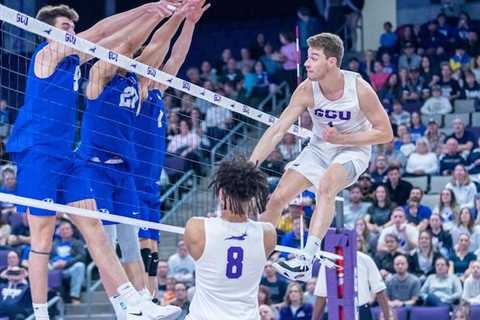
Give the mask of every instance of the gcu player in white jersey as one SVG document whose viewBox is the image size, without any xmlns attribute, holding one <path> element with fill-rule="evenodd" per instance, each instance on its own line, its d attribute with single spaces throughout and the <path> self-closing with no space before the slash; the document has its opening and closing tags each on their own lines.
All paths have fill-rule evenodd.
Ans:
<svg viewBox="0 0 480 320">
<path fill-rule="evenodd" d="M 185 242 L 191 255 L 195 259 L 196 271 L 196 289 L 190 308 L 190 313 L 186 319 L 193 320 L 207 320 L 211 319 L 234 320 L 253 320 L 260 319 L 257 299 L 259 284 L 267 258 L 273 250 L 276 242 L 276 231 L 270 223 L 256 222 L 248 219 L 248 214 L 262 208 L 266 201 L 268 190 L 266 175 L 249 162 L 245 160 L 222 161 L 212 184 L 222 206 L 222 212 L 220 217 L 212 218 L 193 218 L 188 221 L 185 232 Z"/>
<path fill-rule="evenodd" d="M 308 60 L 304 63 L 309 76 L 295 91 L 288 106 L 282 114 L 279 121 L 267 130 L 257 145 L 250 158 L 253 163 L 260 165 L 275 148 L 288 130 L 305 110 L 309 111 L 313 124 L 313 136 L 309 144 L 302 152 L 288 167 L 267 205 L 267 209 L 261 216 L 261 220 L 277 224 L 283 209 L 296 195 L 313 185 L 317 194 L 317 204 L 310 226 L 309 235 L 305 248 L 297 258 L 286 262 L 281 262 L 275 265 L 278 271 L 292 280 L 306 280 L 310 277 L 312 262 L 333 219 L 335 207 L 335 197 L 339 191 L 354 183 L 367 168 L 370 158 L 372 145 L 385 143 L 391 141 L 393 137 L 391 126 L 387 115 L 376 94 L 369 84 L 361 78 L 358 74 L 340 69 L 344 49 L 342 40 L 334 34 L 322 33 L 309 38 Z"/>
</svg>

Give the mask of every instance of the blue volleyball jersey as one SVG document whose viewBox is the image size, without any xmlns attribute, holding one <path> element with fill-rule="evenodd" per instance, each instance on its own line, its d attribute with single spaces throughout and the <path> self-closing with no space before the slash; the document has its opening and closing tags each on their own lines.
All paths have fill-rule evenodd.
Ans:
<svg viewBox="0 0 480 320">
<path fill-rule="evenodd" d="M 36 76 L 34 72 L 35 63 L 39 51 L 46 46 L 48 42 L 43 42 L 36 48 L 29 65 L 24 104 L 21 108 L 7 145 L 7 152 L 21 152 L 27 149 L 32 149 L 63 158 L 71 154 L 74 142 L 76 122 L 77 104 L 79 81 L 81 77 L 79 55 L 70 55 L 60 61 L 52 75 L 43 79 Z"/>
<path fill-rule="evenodd" d="M 87 105 L 82 122 L 81 133 L 81 142 L 77 152 L 81 158 L 88 160 L 93 158 L 97 158 L 103 162 L 113 158 L 121 158 L 126 164 L 127 170 L 131 171 L 136 165 L 136 155 L 133 137 L 134 130 L 133 125 L 135 114 L 139 106 L 138 82 L 135 73 L 128 73 L 125 75 L 115 75 L 112 79 L 105 87 L 102 93 L 94 100 L 87 99 Z"/>
<path fill-rule="evenodd" d="M 136 146 L 137 160 L 138 162 L 135 171 L 135 175 L 137 190 L 146 193 L 156 194 L 158 190 L 156 183 L 160 177 L 164 162 L 166 145 L 167 120 L 167 116 L 165 111 L 161 93 L 158 89 L 150 90 L 147 98 L 143 103 L 140 112 L 135 119 L 135 131 L 134 138 Z"/>
</svg>

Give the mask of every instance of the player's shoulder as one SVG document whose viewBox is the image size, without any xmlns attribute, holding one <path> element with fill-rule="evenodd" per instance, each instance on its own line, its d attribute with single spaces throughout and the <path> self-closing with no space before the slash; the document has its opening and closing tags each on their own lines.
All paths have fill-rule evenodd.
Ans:
<svg viewBox="0 0 480 320">
<path fill-rule="evenodd" d="M 202 217 L 192 217 L 187 221 L 186 228 L 190 228 L 197 229 L 204 226 L 205 220 L 208 218 Z"/>
<path fill-rule="evenodd" d="M 304 101 L 308 104 L 310 104 L 313 99 L 313 82 L 309 79 L 307 79 L 300 83 L 294 92 L 294 95 L 295 99 L 299 99 Z"/>
</svg>

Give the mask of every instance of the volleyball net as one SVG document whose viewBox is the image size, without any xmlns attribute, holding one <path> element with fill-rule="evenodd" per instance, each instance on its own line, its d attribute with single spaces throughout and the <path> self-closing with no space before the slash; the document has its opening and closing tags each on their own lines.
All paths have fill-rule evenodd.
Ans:
<svg viewBox="0 0 480 320">
<path fill-rule="evenodd" d="M 0 6 L 0 18 L 3 22 L 1 32 L 1 97 L 7 104 L 3 111 L 7 118 L 1 134 L 7 143 L 13 123 L 24 103 L 29 64 L 35 48 L 45 39 L 52 40 L 95 58 L 84 64 L 74 78 L 74 89 L 80 93 L 77 105 L 65 105 L 49 96 L 42 96 L 37 103 L 53 103 L 60 109 L 74 109 L 76 120 L 71 123 L 61 123 L 56 119 L 45 114 L 32 114 L 36 121 L 48 122 L 59 134 L 56 141 L 61 149 L 72 141 L 62 141 L 61 130 L 72 130 L 75 134 L 73 149 L 81 145 L 82 129 L 87 101 L 85 93 L 89 81 L 88 76 L 93 64 L 100 60 L 141 77 L 147 78 L 169 87 L 163 95 L 167 128 L 166 137 L 165 160 L 161 175 L 156 180 L 159 190 L 152 190 L 150 196 L 157 199 L 161 205 L 162 223 L 171 226 L 183 227 L 190 217 L 214 214 L 217 206 L 214 196 L 208 188 L 210 177 L 216 163 L 226 157 L 241 154 L 248 156 L 263 132 L 278 119 L 271 114 L 250 106 L 248 102 L 255 101 L 261 108 L 270 112 L 279 112 L 288 100 L 288 87 L 281 83 L 276 90 L 253 99 L 248 95 L 242 81 L 236 84 L 232 82 L 220 85 L 207 81 L 203 87 L 163 72 L 156 68 L 141 63 L 112 50 L 107 49 L 4 6 Z M 273 188 L 287 161 L 300 152 L 298 140 L 309 138 L 310 130 L 294 125 L 290 129 L 282 150 L 271 155 L 264 168 L 267 172 Z M 0 201 L 31 206 L 45 209 L 47 205 L 59 212 L 76 213 L 56 203 L 49 203 L 0 194 Z M 101 115 L 94 115 L 106 123 L 123 128 L 129 125 L 115 118 L 109 119 Z M 119 144 L 118 137 L 111 137 L 98 128 L 93 128 L 92 135 L 100 135 Z M 98 211 L 95 217 L 113 221 L 118 216 Z M 11 159 L 4 159 L 4 168 L 15 168 L 15 162 Z M 149 179 L 147 173 L 135 172 L 136 177 Z M 145 226 L 144 220 L 126 222 Z M 177 237 L 172 240 L 172 246 L 177 242 Z M 72 88 L 55 88 L 60 91 Z M 138 147 L 141 141 L 134 141 Z"/>
</svg>

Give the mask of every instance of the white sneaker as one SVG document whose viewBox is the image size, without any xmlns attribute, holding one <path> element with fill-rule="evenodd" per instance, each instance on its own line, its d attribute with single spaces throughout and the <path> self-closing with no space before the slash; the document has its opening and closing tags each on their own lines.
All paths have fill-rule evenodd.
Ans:
<svg viewBox="0 0 480 320">
<path fill-rule="evenodd" d="M 165 306 L 161 306 L 157 305 L 150 301 L 144 301 L 146 300 L 140 302 L 138 306 L 128 306 L 127 311 L 127 320 L 174 320 L 179 316 L 182 311 L 182 309 L 176 306 L 169 305 Z"/>
<path fill-rule="evenodd" d="M 312 265 L 313 259 L 308 257 L 304 255 L 299 255 L 294 258 L 290 260 L 286 261 L 279 261 L 274 263 L 273 266 L 277 271 L 279 273 L 284 276 L 290 280 L 295 281 L 301 281 L 306 282 L 311 279 L 312 275 Z"/>
</svg>

